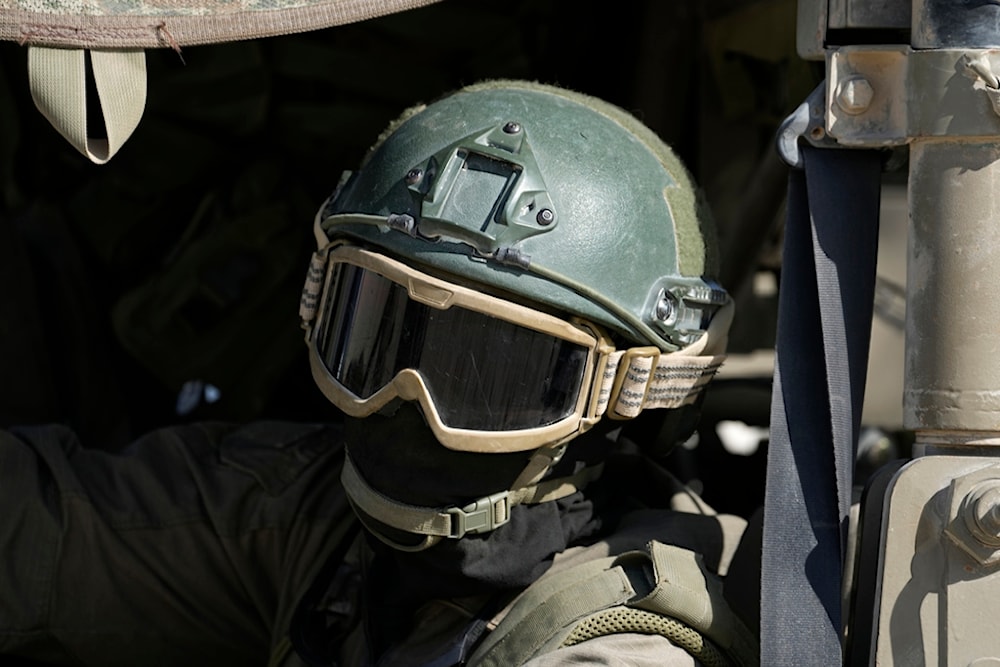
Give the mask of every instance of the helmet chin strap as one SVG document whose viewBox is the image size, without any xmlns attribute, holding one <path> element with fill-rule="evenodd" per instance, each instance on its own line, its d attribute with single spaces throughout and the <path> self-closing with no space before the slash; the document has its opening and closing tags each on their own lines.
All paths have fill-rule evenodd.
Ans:
<svg viewBox="0 0 1000 667">
<path fill-rule="evenodd" d="M 482 497 L 462 507 L 456 506 L 438 508 L 422 507 L 399 502 L 377 491 L 364 478 L 346 455 L 341 477 L 342 484 L 361 521 L 372 534 L 390 547 L 402 551 L 422 551 L 445 539 L 459 539 L 466 535 L 490 532 L 510 521 L 512 507 L 522 504 L 534 504 L 552 501 L 568 496 L 584 488 L 602 474 L 603 464 L 586 467 L 567 477 L 541 481 L 562 457 L 567 445 L 563 443 L 540 448 L 533 453 L 525 467 L 508 490 Z M 400 544 L 366 520 L 367 516 L 391 528 L 426 537 L 415 545 Z"/>
<path fill-rule="evenodd" d="M 391 547 L 401 551 L 422 551 L 445 539 L 461 539 L 464 535 L 486 533 L 509 522 L 512 507 L 522 504 L 537 504 L 569 496 L 599 477 L 603 469 L 603 464 L 586 467 L 570 476 L 542 481 L 563 456 L 568 440 L 536 449 L 509 489 L 479 498 L 463 506 L 425 507 L 400 502 L 381 493 L 365 480 L 347 455 L 341 477 L 345 490 L 361 521 L 373 535 Z M 671 353 L 664 353 L 653 347 L 616 352 L 610 360 L 600 390 L 601 410 L 619 418 L 632 418 L 645 408 L 675 408 L 693 402 L 723 361 L 724 355 L 719 352 L 725 345 L 725 335 L 732 313 L 732 303 L 722 307 L 703 338 L 684 349 Z M 417 545 L 403 544 L 387 535 L 375 522 L 406 533 L 425 536 Z"/>
</svg>

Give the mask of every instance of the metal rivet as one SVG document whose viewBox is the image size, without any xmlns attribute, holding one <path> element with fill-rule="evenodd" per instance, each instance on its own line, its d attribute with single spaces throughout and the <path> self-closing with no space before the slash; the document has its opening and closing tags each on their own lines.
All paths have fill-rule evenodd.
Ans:
<svg viewBox="0 0 1000 667">
<path fill-rule="evenodd" d="M 405 180 L 407 184 L 412 185 L 420 182 L 423 176 L 423 170 L 418 168 L 414 168 L 409 171 L 406 175 Z"/>
<path fill-rule="evenodd" d="M 537 213 L 536 217 L 536 221 L 541 225 L 547 225 L 551 224 L 554 220 L 554 213 L 550 209 L 544 208 Z"/>
<path fill-rule="evenodd" d="M 503 127 L 503 131 L 508 134 L 516 134 L 520 132 L 521 128 L 520 124 L 514 121 L 508 121 Z"/>
</svg>

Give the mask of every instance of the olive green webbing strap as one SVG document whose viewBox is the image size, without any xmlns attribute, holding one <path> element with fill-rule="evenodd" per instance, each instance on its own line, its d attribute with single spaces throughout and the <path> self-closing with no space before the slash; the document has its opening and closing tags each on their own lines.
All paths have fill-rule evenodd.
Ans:
<svg viewBox="0 0 1000 667">
<path fill-rule="evenodd" d="M 535 656 L 597 637 L 626 632 L 662 635 L 706 665 L 758 665 L 756 639 L 730 609 L 722 596 L 721 581 L 707 571 L 700 557 L 688 550 L 651 541 L 646 552 L 637 551 L 589 562 L 543 579 L 529 587 L 470 659 L 469 666 L 486 667 L 521 664 Z"/>
<path fill-rule="evenodd" d="M 33 99 L 39 110 L 72 145 L 94 163 L 104 164 L 118 151 L 136 128 L 143 114 L 146 98 L 146 77 L 145 54 L 143 50 L 90 50 L 30 46 L 28 52 L 29 80 Z M 88 117 L 86 60 L 88 56 L 98 97 L 106 137 L 90 136 L 88 131 L 95 124 Z"/>
<path fill-rule="evenodd" d="M 615 558 L 606 558 L 589 562 L 535 583 L 524 592 L 504 619 L 486 638 L 484 642 L 471 657 L 468 663 L 469 667 L 502 667 L 524 663 L 538 652 L 549 640 L 566 626 L 598 610 L 625 603 L 636 594 L 623 569 L 614 566 Z"/>
<path fill-rule="evenodd" d="M 574 493 L 599 477 L 603 469 L 603 464 L 587 467 L 570 476 L 540 482 L 536 480 L 548 467 L 535 474 L 535 467 L 531 462 L 509 491 L 503 491 L 480 499 L 464 507 L 438 508 L 420 507 L 403 503 L 382 494 L 370 486 L 357 470 L 348 455 L 345 459 L 341 474 L 341 482 L 352 504 L 363 513 L 386 525 L 410 533 L 432 537 L 423 548 L 430 546 L 441 538 L 460 538 L 466 534 L 486 532 L 509 522 L 511 507 L 521 504 L 535 504 L 559 499 Z M 533 460 L 543 459 L 553 464 L 554 460 L 534 455 Z M 370 530 L 381 538 L 377 530 L 370 526 Z"/>
</svg>

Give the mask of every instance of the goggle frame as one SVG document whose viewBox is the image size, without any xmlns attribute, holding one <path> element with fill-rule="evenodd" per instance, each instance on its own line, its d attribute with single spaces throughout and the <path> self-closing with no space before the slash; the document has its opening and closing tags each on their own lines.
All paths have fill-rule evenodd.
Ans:
<svg viewBox="0 0 1000 667">
<path fill-rule="evenodd" d="M 431 430 L 442 445 L 454 450 L 483 453 L 524 451 L 561 443 L 588 429 L 600 420 L 599 391 L 608 361 L 615 348 L 609 337 L 598 326 L 577 317 L 567 321 L 546 313 L 430 275 L 390 257 L 338 239 L 327 244 L 316 256 L 326 264 L 321 290 L 317 295 L 315 319 L 304 323 L 312 376 L 323 394 L 339 409 L 352 417 L 365 417 L 378 412 L 397 399 L 418 402 Z M 502 431 L 472 430 L 448 426 L 442 420 L 430 390 L 417 369 L 402 369 L 385 385 L 367 398 L 359 397 L 338 381 L 326 366 L 317 339 L 328 315 L 325 297 L 333 287 L 335 268 L 340 263 L 350 264 L 375 273 L 392 282 L 405 288 L 410 299 L 437 309 L 458 307 L 499 319 L 587 348 L 587 359 L 573 412 L 552 423 L 539 427 Z"/>
</svg>

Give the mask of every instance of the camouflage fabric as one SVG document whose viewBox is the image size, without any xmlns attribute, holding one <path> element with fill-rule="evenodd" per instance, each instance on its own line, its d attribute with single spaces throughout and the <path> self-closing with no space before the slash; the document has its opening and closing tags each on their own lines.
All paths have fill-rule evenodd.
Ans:
<svg viewBox="0 0 1000 667">
<path fill-rule="evenodd" d="M 220 2 L 116 2 L 109 0 L 0 0 L 0 39 L 13 40 L 28 47 L 28 70 L 32 97 L 39 110 L 74 147 L 96 164 L 106 164 L 133 134 L 144 113 L 147 91 L 145 48 L 170 48 L 180 54 L 182 46 L 234 41 L 297 33 L 350 23 L 433 3 L 438 0 L 395 0 L 377 3 L 370 0 L 283 0 Z"/>
<path fill-rule="evenodd" d="M 16 41 L 22 44 L 86 48 L 172 48 L 176 50 L 183 46 L 239 40 L 295 33 L 355 22 L 434 3 L 439 0 L 242 0 L 232 2 L 184 1 L 165 3 L 153 1 L 137 2 L 121 2 L 114 0 L 0 0 L 0 39 Z"/>
</svg>

